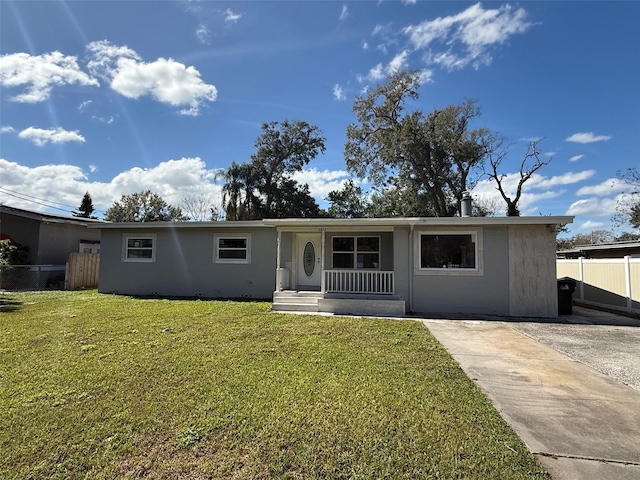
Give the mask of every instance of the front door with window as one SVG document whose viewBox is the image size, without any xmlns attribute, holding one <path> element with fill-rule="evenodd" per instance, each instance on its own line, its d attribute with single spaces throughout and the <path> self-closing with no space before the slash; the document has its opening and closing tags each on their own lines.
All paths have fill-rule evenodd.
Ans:
<svg viewBox="0 0 640 480">
<path fill-rule="evenodd" d="M 312 234 L 298 234 L 297 249 L 297 282 L 298 286 L 315 290 L 320 288 L 321 284 L 321 234 L 314 233 Z"/>
</svg>

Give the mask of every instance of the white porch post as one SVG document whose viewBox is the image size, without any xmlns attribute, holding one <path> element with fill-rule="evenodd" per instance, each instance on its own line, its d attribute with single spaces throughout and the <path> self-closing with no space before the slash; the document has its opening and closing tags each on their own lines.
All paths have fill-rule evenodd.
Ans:
<svg viewBox="0 0 640 480">
<path fill-rule="evenodd" d="M 281 232 L 282 231 L 278 230 L 277 239 L 277 245 L 276 268 L 276 282 L 275 291 L 279 291 L 280 287 L 279 282 L 280 284 L 279 271 L 279 270 L 281 266 Z"/>
<path fill-rule="evenodd" d="M 321 232 L 321 293 L 324 293 L 326 288 L 325 281 L 325 237 L 326 229 L 322 227 Z"/>
</svg>

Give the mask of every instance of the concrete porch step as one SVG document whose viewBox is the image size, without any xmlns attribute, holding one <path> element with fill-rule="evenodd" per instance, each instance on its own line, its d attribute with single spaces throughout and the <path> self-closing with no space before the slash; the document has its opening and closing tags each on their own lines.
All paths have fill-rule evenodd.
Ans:
<svg viewBox="0 0 640 480">
<path fill-rule="evenodd" d="M 319 312 L 317 303 L 292 303 L 274 302 L 272 305 L 272 311 L 282 311 L 311 312 Z"/>
<path fill-rule="evenodd" d="M 303 297 L 284 295 L 274 296 L 274 303 L 283 303 L 306 304 L 310 304 L 317 305 L 318 301 L 318 297 Z"/>
</svg>

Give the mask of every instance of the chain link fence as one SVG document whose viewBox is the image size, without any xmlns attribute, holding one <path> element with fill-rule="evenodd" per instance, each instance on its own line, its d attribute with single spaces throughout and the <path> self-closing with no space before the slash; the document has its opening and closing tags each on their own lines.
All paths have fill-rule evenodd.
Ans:
<svg viewBox="0 0 640 480">
<path fill-rule="evenodd" d="M 8 266 L 0 267 L 0 286 L 1 290 L 20 291 L 45 290 L 61 290 L 65 288 L 65 279 L 66 265 L 12 265 Z"/>
</svg>

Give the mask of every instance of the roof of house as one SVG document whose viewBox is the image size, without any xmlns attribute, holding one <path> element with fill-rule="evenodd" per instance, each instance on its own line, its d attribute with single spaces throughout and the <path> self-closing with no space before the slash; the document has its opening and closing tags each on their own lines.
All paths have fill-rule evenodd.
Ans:
<svg viewBox="0 0 640 480">
<path fill-rule="evenodd" d="M 208 227 L 225 228 L 288 227 L 378 227 L 404 226 L 435 226 L 442 227 L 467 226 L 498 226 L 521 225 L 565 225 L 573 222 L 574 216 L 532 216 L 528 217 L 410 217 L 342 219 L 332 218 L 304 218 L 270 219 L 247 221 L 195 222 L 136 222 L 114 223 L 105 222 L 95 225 L 91 225 L 90 228 L 110 229 L 175 228 L 204 228 Z"/>
<path fill-rule="evenodd" d="M 59 223 L 80 225 L 99 224 L 105 223 L 104 221 L 96 219 L 92 219 L 81 217 L 70 216 L 39 212 L 21 209 L 4 205 L 0 205 L 0 214 L 8 214 L 40 221 L 48 223 Z"/>
<path fill-rule="evenodd" d="M 588 252 L 599 251 L 620 251 L 636 249 L 640 248 L 640 241 L 635 240 L 633 241 L 620 242 L 586 245 L 578 245 L 571 249 L 561 250 L 556 253 L 559 255 L 574 255 Z"/>
</svg>

